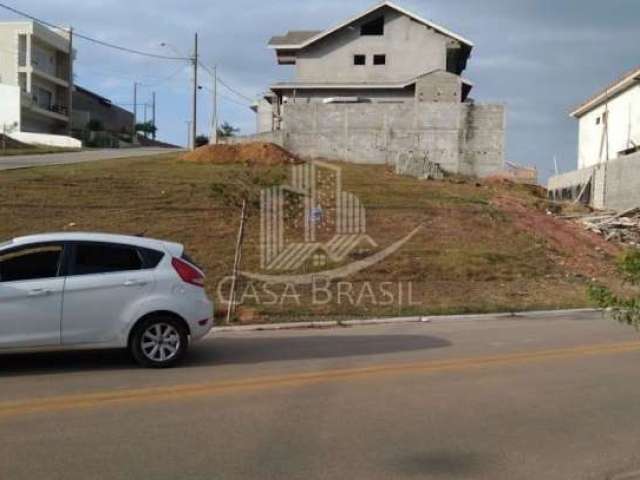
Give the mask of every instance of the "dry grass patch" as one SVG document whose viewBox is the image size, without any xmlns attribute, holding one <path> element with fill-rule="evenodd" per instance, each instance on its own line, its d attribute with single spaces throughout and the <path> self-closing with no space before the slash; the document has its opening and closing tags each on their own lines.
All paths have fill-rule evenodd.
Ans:
<svg viewBox="0 0 640 480">
<path fill-rule="evenodd" d="M 356 291 L 367 282 L 401 282 L 405 289 L 410 282 L 412 304 L 408 305 L 408 291 L 403 291 L 404 303 L 389 305 L 370 303 L 355 305 L 344 302 L 320 306 L 311 305 L 308 290 L 300 289 L 300 300 L 271 305 L 252 305 L 251 298 L 245 302 L 271 321 L 286 319 L 302 320 L 317 316 L 347 317 L 468 312 L 511 311 L 544 308 L 582 307 L 587 305 L 586 286 L 588 280 L 570 249 L 562 249 L 546 233 L 533 231 L 520 221 L 519 214 L 495 199 L 512 198 L 527 212 L 544 215 L 545 200 L 536 191 L 526 187 L 461 180 L 432 182 L 396 176 L 385 167 L 342 164 L 344 189 L 358 196 L 367 210 L 368 233 L 383 247 L 390 245 L 419 225 L 425 228 L 396 254 L 351 278 Z M 215 297 L 218 281 L 231 273 L 239 210 L 222 199 L 216 185 L 227 184 L 234 178 L 245 175 L 248 168 L 258 169 L 275 182 L 287 175 L 287 166 L 249 167 L 242 165 L 221 165 L 181 161 L 173 154 L 152 157 L 30 169 L 0 173 L 0 239 L 40 232 L 67 230 L 139 234 L 182 242 L 208 273 L 208 292 Z M 255 211 L 249 220 L 243 262 L 243 269 L 259 269 L 259 219 Z M 589 257 L 590 266 L 600 270 L 604 281 L 609 280 L 614 251 L 603 251 Z M 562 229 L 565 222 L 551 219 L 553 228 Z M 240 289 L 246 288 L 246 282 L 241 282 Z"/>
</svg>

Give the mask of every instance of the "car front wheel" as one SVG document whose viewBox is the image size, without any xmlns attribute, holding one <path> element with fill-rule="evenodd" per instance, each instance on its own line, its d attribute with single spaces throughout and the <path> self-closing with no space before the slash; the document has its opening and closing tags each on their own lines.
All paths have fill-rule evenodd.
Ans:
<svg viewBox="0 0 640 480">
<path fill-rule="evenodd" d="M 177 320 L 170 317 L 156 316 L 143 321 L 135 330 L 130 343 L 130 351 L 136 362 L 145 367 L 158 368 L 166 368 L 176 365 L 185 355 L 188 345 L 188 335 L 183 325 Z"/>
</svg>

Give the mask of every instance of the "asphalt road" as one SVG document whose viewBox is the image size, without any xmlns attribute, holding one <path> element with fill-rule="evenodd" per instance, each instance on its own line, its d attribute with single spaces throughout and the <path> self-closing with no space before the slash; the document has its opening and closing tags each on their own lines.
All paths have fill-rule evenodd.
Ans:
<svg viewBox="0 0 640 480">
<path fill-rule="evenodd" d="M 497 319 L 279 332 L 224 333 L 195 346 L 184 367 L 167 371 L 138 370 L 120 351 L 0 356 L 0 478 L 5 479 L 395 479 L 585 479 L 632 478 L 617 475 L 640 470 L 640 381 L 640 334 L 595 314 L 573 314 L 566 317 Z"/>
<path fill-rule="evenodd" d="M 56 153 L 50 154 L 7 156 L 6 157 L 0 156 L 0 170 L 8 170 L 28 167 L 41 166 L 70 164 L 120 158 L 128 158 L 180 151 L 179 149 L 175 149 L 144 147 L 146 148 L 126 149 L 108 149 L 86 150 L 78 152 Z"/>
</svg>

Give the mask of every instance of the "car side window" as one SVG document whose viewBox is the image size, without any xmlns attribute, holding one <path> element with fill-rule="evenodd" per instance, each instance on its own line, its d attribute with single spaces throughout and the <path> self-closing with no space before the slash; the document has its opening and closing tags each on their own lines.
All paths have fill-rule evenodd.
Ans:
<svg viewBox="0 0 640 480">
<path fill-rule="evenodd" d="M 14 249 L 0 253 L 0 283 L 53 278 L 57 277 L 60 273 L 63 249 L 63 245 L 36 245 Z"/>
<path fill-rule="evenodd" d="M 143 260 L 137 249 L 134 247 L 123 245 L 100 243 L 78 243 L 75 248 L 75 254 L 74 261 L 71 268 L 71 275 L 87 275 L 139 270 L 143 268 Z"/>
</svg>

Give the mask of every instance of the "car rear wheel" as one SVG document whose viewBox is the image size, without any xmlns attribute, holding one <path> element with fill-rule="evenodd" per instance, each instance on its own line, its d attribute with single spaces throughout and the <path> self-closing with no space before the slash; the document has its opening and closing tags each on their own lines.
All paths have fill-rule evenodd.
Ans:
<svg viewBox="0 0 640 480">
<path fill-rule="evenodd" d="M 136 362 L 145 367 L 158 368 L 166 368 L 176 365 L 185 355 L 188 345 L 188 336 L 186 330 L 180 321 L 168 316 L 155 316 L 143 321 L 137 328 L 132 336 L 130 346 L 130 351 Z"/>
</svg>

